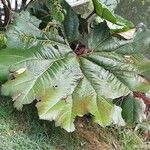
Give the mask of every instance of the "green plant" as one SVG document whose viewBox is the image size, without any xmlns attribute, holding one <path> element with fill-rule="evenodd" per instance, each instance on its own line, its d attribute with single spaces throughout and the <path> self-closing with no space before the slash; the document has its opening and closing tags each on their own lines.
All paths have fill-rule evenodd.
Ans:
<svg viewBox="0 0 150 150">
<path fill-rule="evenodd" d="M 75 131 L 74 122 L 76 115 L 81 117 L 90 112 L 94 117 L 94 121 L 102 126 L 106 126 L 112 123 L 123 125 L 124 121 L 121 116 L 121 107 L 114 105 L 113 100 L 116 104 L 116 99 L 120 98 L 124 101 L 131 96 L 133 91 L 146 92 L 150 90 L 150 85 L 143 77 L 145 74 L 145 69 L 147 72 L 147 67 L 150 62 L 144 58 L 142 61 L 136 57 L 149 49 L 150 41 L 149 37 L 150 31 L 147 29 L 137 29 L 133 37 L 129 40 L 127 40 L 122 37 L 113 36 L 105 21 L 100 23 L 92 20 L 89 23 L 89 18 L 83 19 L 73 11 L 71 7 L 64 1 L 62 1 L 62 5 L 54 5 L 58 13 L 54 14 L 50 13 L 50 17 L 46 20 L 40 20 L 34 17 L 38 15 L 38 8 L 34 7 L 36 11 L 32 12 L 30 11 L 34 9 L 27 9 L 28 11 L 21 12 L 14 20 L 6 32 L 7 41 L 6 48 L 0 51 L 0 81 L 4 83 L 1 89 L 2 95 L 11 96 L 14 103 L 15 108 L 22 110 L 23 105 L 32 103 L 34 100 L 38 101 L 36 105 L 40 119 L 49 120 L 55 120 L 56 126 L 60 126 L 69 132 Z M 94 12 L 98 15 L 111 22 L 118 25 L 122 24 L 125 28 L 121 29 L 126 30 L 128 26 L 125 24 L 123 18 L 118 22 L 118 18 L 98 0 L 94 0 Z M 135 107 L 130 107 L 130 105 L 121 105 L 123 109 L 129 110 L 132 109 L 138 109 Z M 132 122 L 139 121 L 138 115 L 133 110 L 131 115 L 137 115 L 132 120 Z M 46 3 L 50 4 L 52 2 L 47 0 Z M 100 12 L 106 12 L 101 16 Z M 135 105 L 140 107 L 140 103 Z M 125 120 L 127 115 L 123 115 Z M 29 6 L 33 7 L 32 2 Z M 44 6 L 45 5 L 45 1 L 42 2 Z M 34 16 L 30 15 L 30 13 L 36 15 Z M 60 0 L 56 2 L 60 4 Z M 51 8 L 47 12 L 51 12 Z M 86 27 L 88 30 L 84 30 Z M 142 66 L 144 66 L 144 71 Z"/>
<path fill-rule="evenodd" d="M 135 131 L 127 130 L 127 129 L 123 131 L 122 130 L 119 136 L 120 143 L 122 146 L 122 150 L 139 150 L 141 145 L 144 145 L 143 141 L 141 141 L 143 140 L 139 138 L 141 137 L 138 137 L 137 133 L 133 132 Z"/>
</svg>

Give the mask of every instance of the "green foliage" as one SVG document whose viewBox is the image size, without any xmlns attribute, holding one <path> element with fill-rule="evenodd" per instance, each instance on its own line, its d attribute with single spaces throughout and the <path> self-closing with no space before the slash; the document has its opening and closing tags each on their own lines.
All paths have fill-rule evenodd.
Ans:
<svg viewBox="0 0 150 150">
<path fill-rule="evenodd" d="M 111 9 L 106 6 L 101 0 L 93 0 L 93 2 L 95 9 L 96 14 L 102 18 L 108 21 L 107 22 L 107 23 L 110 28 L 111 29 L 115 31 L 120 31 L 127 30 L 135 25 L 132 24 L 132 22 L 130 22 L 119 16 L 115 14 L 114 13 L 112 9 L 111 7 Z M 113 3 L 114 1 L 110 3 L 109 6 L 109 7 L 114 5 Z M 107 6 L 108 5 L 107 3 L 109 2 L 106 2 Z"/>
<path fill-rule="evenodd" d="M 77 44 L 74 42 L 78 41 L 80 18 L 71 8 L 68 4 L 63 5 L 66 11 L 64 18 L 63 26 L 59 23 L 63 20 L 58 13 L 54 14 L 54 17 L 49 21 L 44 29 L 40 31 L 39 27 L 42 21 L 32 16 L 26 11 L 19 14 L 10 26 L 6 33 L 7 37 L 7 48 L 0 51 L 0 81 L 5 82 L 2 86 L 2 94 L 6 96 L 11 96 L 14 102 L 14 106 L 18 109 L 22 109 L 23 105 L 32 103 L 34 100 L 38 101 L 36 105 L 40 119 L 46 120 L 55 121 L 56 126 L 60 126 L 69 132 L 75 131 L 74 122 L 77 115 L 81 117 L 88 113 L 93 114 L 95 122 L 102 126 L 106 126 L 112 123 L 120 124 L 121 117 L 121 112 L 113 103 L 113 99 L 125 97 L 133 91 L 137 91 L 148 92 L 150 89 L 150 85 L 142 76 L 142 70 L 136 62 L 135 63 L 132 55 L 141 53 L 149 48 L 150 42 L 149 36 L 150 31 L 147 29 L 143 29 L 137 30 L 132 39 L 128 40 L 122 39 L 112 36 L 106 22 L 103 22 L 93 26 L 87 33 L 85 33 L 80 37 L 83 43 L 78 42 Z M 114 23 L 118 24 L 117 18 L 109 10 L 105 8 L 106 13 L 102 17 Z M 101 5 L 99 1 L 94 1 L 95 11 L 100 15 L 104 10 L 100 7 Z M 114 119 L 114 109 L 118 112 L 116 117 Z M 127 104 L 124 104 L 122 108 L 125 109 Z M 130 114 L 134 116 L 138 114 Z M 75 48 L 71 45 L 74 44 Z"/>
<path fill-rule="evenodd" d="M 6 39 L 4 34 L 0 34 L 0 49 L 4 47 L 6 43 Z"/>
<path fill-rule="evenodd" d="M 127 122 L 131 124 L 132 123 L 142 122 L 142 119 L 143 121 L 145 116 L 143 112 L 145 111 L 144 107 L 145 108 L 143 103 L 141 102 L 143 101 L 138 100 L 131 96 L 129 96 L 125 98 L 121 106 L 122 106 L 123 112 L 122 110 L 123 117 L 125 120 Z"/>
<path fill-rule="evenodd" d="M 61 0 L 37 0 L 35 1 L 31 1 L 28 5 L 28 6 L 26 10 L 27 10 L 32 13 L 32 15 L 36 16 L 37 17 L 43 21 L 43 25 L 46 25 L 48 21 L 55 20 L 61 23 L 64 19 L 64 16 L 63 11 L 64 11 L 61 5 L 60 6 Z"/>
<path fill-rule="evenodd" d="M 78 31 L 79 25 L 79 20 L 78 16 L 70 6 L 68 3 L 64 2 L 63 6 L 63 8 L 64 6 L 67 11 L 66 16 L 65 14 L 64 25 L 64 30 L 69 42 L 71 42 L 77 40 L 79 35 L 79 29 Z"/>
<path fill-rule="evenodd" d="M 122 150 L 135 150 L 142 149 L 143 142 L 141 138 L 140 140 L 140 137 L 138 137 L 136 132 L 128 129 L 124 129 L 126 130 L 121 131 L 119 135 L 119 139 L 122 146 Z"/>
<path fill-rule="evenodd" d="M 64 28 L 66 28 L 67 20 L 70 22 L 68 27 L 73 28 L 73 29 L 66 31 L 67 34 L 70 31 L 72 34 L 74 33 L 75 34 L 74 37 L 77 36 L 77 30 L 75 30 L 79 27 L 79 20 L 78 18 L 80 15 L 83 20 L 84 18 L 86 23 L 91 17 L 93 21 L 98 23 L 103 21 L 106 20 L 107 24 L 111 30 L 111 32 L 116 32 L 125 31 L 129 29 L 134 27 L 133 23 L 119 16 L 114 13 L 114 10 L 116 6 L 118 1 L 114 0 L 107 2 L 109 1 L 103 0 L 90 0 L 88 3 L 76 8 L 72 9 L 64 0 L 60 1 L 57 0 L 55 3 L 58 3 L 62 5 L 61 10 L 60 7 L 53 6 L 53 2 L 48 0 L 45 0 L 41 2 L 40 0 L 35 0 L 37 1 L 30 2 L 29 6 L 27 8 L 28 11 L 33 15 L 42 20 L 41 26 L 43 27 L 43 24 L 47 24 L 48 22 L 52 20 L 52 19 L 54 15 L 54 19 L 58 20 L 56 16 L 58 15 L 53 13 L 58 11 L 55 10 L 59 10 L 59 15 L 57 16 L 63 16 L 62 13 L 64 13 L 64 18 L 66 18 L 64 22 Z M 71 32 L 73 30 L 74 28 L 75 32 Z M 83 25 L 81 24 L 80 24 L 81 27 Z M 90 11 L 91 14 L 89 14 Z M 74 17 L 74 21 L 73 19 Z"/>
</svg>

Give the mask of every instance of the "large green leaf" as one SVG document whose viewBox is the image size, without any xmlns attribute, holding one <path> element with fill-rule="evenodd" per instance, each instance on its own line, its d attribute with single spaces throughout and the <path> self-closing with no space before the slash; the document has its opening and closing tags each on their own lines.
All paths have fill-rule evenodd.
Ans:
<svg viewBox="0 0 150 150">
<path fill-rule="evenodd" d="M 126 20 L 119 16 L 115 14 L 114 15 L 113 9 L 115 4 L 116 5 L 115 3 L 114 5 L 112 1 L 107 2 L 109 1 L 101 0 L 103 1 L 99 0 L 93 0 L 93 2 L 95 9 L 96 14 L 102 18 L 108 21 L 107 22 L 107 23 L 110 28 L 111 29 L 116 31 L 117 30 L 121 31 L 125 30 L 129 30 L 128 29 L 133 27 L 134 26 L 132 22 Z M 110 8 L 109 3 L 112 5 L 112 8 Z M 114 0 L 114 4 L 116 1 Z M 108 8 L 107 6 L 108 4 Z"/>
<path fill-rule="evenodd" d="M 130 62 L 125 56 L 125 51 L 122 52 L 122 47 L 127 48 L 126 54 L 129 54 L 132 50 L 137 38 L 143 33 L 142 31 L 138 34 L 136 34 L 134 40 L 131 41 L 121 40 L 111 36 L 105 23 L 95 26 L 91 32 L 86 43 L 87 49 L 82 55 L 78 56 L 73 52 L 69 45 L 64 42 L 65 40 L 61 39 L 58 34 L 54 35 L 50 28 L 50 32 L 46 33 L 40 30 L 35 25 L 33 30 L 33 18 L 35 21 L 35 18 L 30 17 L 28 13 L 24 12 L 15 20 L 16 23 L 12 25 L 8 33 L 15 33 L 14 36 L 18 37 L 25 33 L 30 40 L 32 34 L 32 40 L 36 44 L 29 46 L 27 41 L 17 38 L 13 39 L 12 35 L 7 34 L 10 41 L 12 40 L 19 45 L 10 44 L 7 48 L 0 51 L 0 80 L 3 82 L 7 75 L 8 81 L 2 85 L 2 94 L 6 96 L 11 96 L 14 102 L 14 106 L 18 109 L 22 108 L 24 104 L 29 104 L 36 100 L 37 100 L 37 107 L 40 119 L 55 120 L 56 125 L 60 126 L 68 131 L 74 131 L 75 128 L 73 123 L 76 116 L 82 116 L 90 112 L 94 117 L 95 122 L 103 126 L 109 125 L 112 121 L 112 112 L 115 106 L 112 103 L 112 99 L 118 98 L 129 94 L 132 90 L 148 92 L 150 89 L 149 83 L 145 81 L 142 77 L 138 75 L 139 71 L 134 62 Z M 24 21 L 28 23 L 28 28 L 23 24 L 19 24 Z M 143 47 L 147 47 L 148 39 Z M 118 118 L 114 120 L 121 120 L 119 115 Z M 12 74 L 14 78 L 9 78 Z"/>
<path fill-rule="evenodd" d="M 68 3 L 64 2 L 63 3 L 63 8 L 65 8 L 66 12 L 63 25 L 64 25 L 64 30 L 67 38 L 69 42 L 74 42 L 72 41 L 78 40 L 79 30 L 79 20 L 78 16 L 71 7 Z"/>
<path fill-rule="evenodd" d="M 88 35 L 89 37 L 87 43 L 90 48 L 94 49 L 95 52 L 112 52 L 114 51 L 119 54 L 127 55 L 131 55 L 140 53 L 149 52 L 150 44 L 150 30 L 148 29 L 141 29 L 137 30 L 135 34 L 134 35 L 133 39 L 129 40 L 125 40 L 121 38 L 110 36 L 109 30 L 105 22 L 100 24 L 96 25 L 89 35 Z M 100 33 L 104 36 L 99 36 L 99 34 Z"/>
</svg>

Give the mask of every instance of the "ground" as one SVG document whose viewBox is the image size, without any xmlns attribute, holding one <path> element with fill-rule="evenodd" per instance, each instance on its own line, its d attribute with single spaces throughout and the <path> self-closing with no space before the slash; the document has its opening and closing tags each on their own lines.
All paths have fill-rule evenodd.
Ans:
<svg viewBox="0 0 150 150">
<path fill-rule="evenodd" d="M 77 130 L 72 133 L 68 133 L 62 129 L 54 126 L 54 122 L 39 121 L 35 107 L 33 105 L 35 104 L 29 105 L 24 107 L 22 113 L 14 109 L 10 98 L 0 97 L 0 150 L 116 150 L 140 150 L 139 145 L 143 145 L 143 139 L 138 136 L 134 131 L 130 129 L 131 130 L 115 127 L 108 127 L 104 129 L 97 125 L 92 123 L 91 118 L 86 116 L 82 119 L 78 117 L 76 122 Z"/>
</svg>

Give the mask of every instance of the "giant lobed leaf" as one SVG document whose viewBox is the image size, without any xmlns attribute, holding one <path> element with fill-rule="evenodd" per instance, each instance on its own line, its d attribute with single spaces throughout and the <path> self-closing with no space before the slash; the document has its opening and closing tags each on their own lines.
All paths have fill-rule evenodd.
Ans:
<svg viewBox="0 0 150 150">
<path fill-rule="evenodd" d="M 37 107 L 40 119 L 55 120 L 56 125 L 60 126 L 68 131 L 74 131 L 75 128 L 73 123 L 76 116 L 82 116 L 90 112 L 94 117 L 95 122 L 103 126 L 109 125 L 112 121 L 120 123 L 120 115 L 114 119 L 114 116 L 112 119 L 112 112 L 115 106 L 111 103 L 113 99 L 128 95 L 132 90 L 148 92 L 150 88 L 149 83 L 144 80 L 138 73 L 139 73 L 138 67 L 131 61 L 126 58 L 124 54 L 137 53 L 134 49 L 134 45 L 142 34 L 143 36 L 143 31 L 138 32 L 133 40 L 121 40 L 110 35 L 108 28 L 105 23 L 95 26 L 91 32 L 86 43 L 87 43 L 87 53 L 85 50 L 84 54 L 77 56 L 72 50 L 58 35 L 54 36 L 53 32 L 45 33 L 34 26 L 34 30 L 32 30 L 33 25 L 33 21 L 27 12 L 23 12 L 12 26 L 8 32 L 15 33 L 14 36 L 18 37 L 23 34 L 29 35 L 26 37 L 30 39 L 30 35 L 36 35 L 31 37 L 35 44 L 29 46 L 27 41 L 17 38 L 13 38 L 14 42 L 17 41 L 19 47 L 11 45 L 14 48 L 10 48 L 10 43 L 7 48 L 0 51 L 0 81 L 6 80 L 5 76 L 7 75 L 8 80 L 2 87 L 2 94 L 6 96 L 11 96 L 14 102 L 14 106 L 18 109 L 22 108 L 24 104 L 29 104 L 33 102 L 33 100 L 37 100 Z M 23 25 L 18 24 L 21 20 L 29 23 L 28 29 Z M 149 40 L 145 41 L 144 37 L 142 42 L 144 42 L 143 48 L 149 46 Z M 14 78 L 9 79 L 9 76 L 13 74 Z M 11 41 L 12 36 L 8 34 Z M 20 31 L 16 33 L 16 29 Z M 41 40 L 45 42 L 40 43 Z"/>
</svg>

